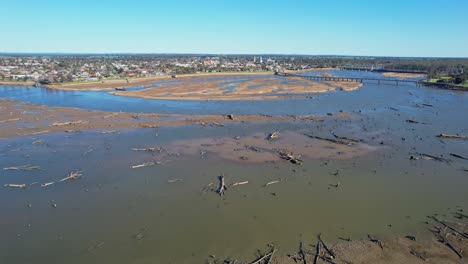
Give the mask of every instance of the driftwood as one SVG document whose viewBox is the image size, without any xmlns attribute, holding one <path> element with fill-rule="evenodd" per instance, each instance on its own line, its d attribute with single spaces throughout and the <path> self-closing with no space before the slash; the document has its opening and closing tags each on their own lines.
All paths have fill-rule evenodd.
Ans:
<svg viewBox="0 0 468 264">
<path fill-rule="evenodd" d="M 58 126 L 75 125 L 84 123 L 88 123 L 90 121 L 86 121 L 78 120 L 78 121 L 62 122 L 56 122 L 51 125 L 52 126 Z"/>
<path fill-rule="evenodd" d="M 451 156 L 462 159 L 467 160 L 468 160 L 468 158 L 462 156 L 457 154 L 451 153 L 450 154 Z"/>
<path fill-rule="evenodd" d="M 334 133 L 331 134 L 337 139 L 349 141 L 358 143 L 362 141 L 346 137 L 338 136 Z"/>
<path fill-rule="evenodd" d="M 236 182 L 230 185 L 230 187 L 241 185 L 248 184 L 248 181 L 244 181 L 242 182 Z"/>
<path fill-rule="evenodd" d="M 50 130 L 45 130 L 43 131 L 36 132 L 25 134 L 24 135 L 24 136 L 35 135 L 46 133 L 50 132 Z"/>
<path fill-rule="evenodd" d="M 114 113 L 109 115 L 103 116 L 104 119 L 116 116 L 120 113 Z"/>
<path fill-rule="evenodd" d="M 222 175 L 218 176 L 219 182 L 219 187 L 217 191 L 217 194 L 218 192 L 220 196 L 223 196 L 225 192 L 226 189 L 227 191 L 227 187 L 225 185 L 224 177 L 225 176 Z"/>
<path fill-rule="evenodd" d="M 45 187 L 49 186 L 53 184 L 55 184 L 55 182 L 47 182 L 49 183 L 45 183 L 41 185 L 41 187 Z"/>
<path fill-rule="evenodd" d="M 468 239 L 468 234 L 461 232 L 458 230 L 450 226 L 446 223 L 443 221 L 438 219 L 434 216 L 431 216 L 429 217 L 438 223 L 449 229 L 465 238 L 466 239 Z"/>
<path fill-rule="evenodd" d="M 276 181 L 272 181 L 265 184 L 265 187 L 270 185 L 275 184 L 281 182 L 278 180 L 274 180 Z"/>
<path fill-rule="evenodd" d="M 162 151 L 162 148 L 150 147 L 152 148 L 132 148 L 133 151 L 140 151 L 155 152 L 157 151 L 160 152 Z"/>
<path fill-rule="evenodd" d="M 321 253 L 321 244 L 319 240 L 316 245 L 316 250 L 313 263 L 316 264 L 317 264 L 318 258 L 320 257 Z"/>
<path fill-rule="evenodd" d="M 70 172 L 68 176 L 58 181 L 61 182 L 71 180 L 75 180 L 81 177 L 83 175 L 78 171 L 76 172 Z"/>
<path fill-rule="evenodd" d="M 429 123 L 416 121 L 416 120 L 407 119 L 406 121 L 407 123 L 422 124 L 431 124 Z"/>
<path fill-rule="evenodd" d="M 101 134 L 110 134 L 119 132 L 115 130 L 112 130 L 108 131 L 103 131 L 99 133 Z"/>
<path fill-rule="evenodd" d="M 216 122 L 211 122 L 209 123 L 203 122 L 198 123 L 201 125 L 208 126 L 220 127 L 224 127 L 224 125 Z"/>
<path fill-rule="evenodd" d="M 421 153 L 417 153 L 420 155 L 426 158 L 432 159 L 440 162 L 446 162 L 446 163 L 450 162 L 449 160 L 435 156 L 429 154 Z"/>
<path fill-rule="evenodd" d="M 26 184 L 4 184 L 5 187 L 19 188 L 23 189 L 26 188 Z"/>
<path fill-rule="evenodd" d="M 214 183 L 212 182 L 211 182 L 205 186 L 201 191 L 203 194 L 207 192 Z"/>
<path fill-rule="evenodd" d="M 329 138 L 325 138 L 317 136 L 310 135 L 306 134 L 304 134 L 304 135 L 314 139 L 316 139 L 331 142 L 337 144 L 345 145 L 349 146 L 352 145 L 352 144 L 349 139 L 343 140 L 345 139 L 335 138 L 337 139 Z"/>
<path fill-rule="evenodd" d="M 300 159 L 301 155 L 296 155 L 292 153 L 284 151 L 285 150 L 279 150 L 279 153 L 278 151 L 280 158 L 281 158 L 291 162 L 292 163 L 297 165 L 301 165 L 302 164 L 302 160 Z"/>
<path fill-rule="evenodd" d="M 441 229 L 437 227 L 435 227 L 437 231 L 432 230 L 432 231 L 438 240 L 440 242 L 445 245 L 451 250 L 461 259 L 463 258 L 463 257 L 459 251 L 450 243 L 446 237 L 446 235 L 442 234 Z"/>
<path fill-rule="evenodd" d="M 451 139 L 468 139 L 468 136 L 460 135 L 454 135 L 444 134 L 440 134 L 436 136 L 440 138 Z"/>
<path fill-rule="evenodd" d="M 154 124 L 150 124 L 144 123 L 146 124 L 139 124 L 139 127 L 144 128 L 155 128 L 158 126 Z"/>
<path fill-rule="evenodd" d="M 468 215 L 462 214 L 464 213 L 456 212 L 455 211 L 456 216 L 455 217 L 459 219 L 468 218 Z"/>
<path fill-rule="evenodd" d="M 375 237 L 370 235 L 369 233 L 368 236 L 368 237 L 371 242 L 376 243 L 383 251 L 383 246 L 384 246 L 383 242 Z"/>
<path fill-rule="evenodd" d="M 267 140 L 271 141 L 275 139 L 279 138 L 280 134 L 279 132 L 272 132 L 274 133 L 270 133 L 267 137 Z"/>
<path fill-rule="evenodd" d="M 410 253 L 415 256 L 419 258 L 424 261 L 426 261 L 426 258 L 423 256 L 424 255 L 414 250 L 411 250 Z"/>
<path fill-rule="evenodd" d="M 0 123 L 12 122 L 22 120 L 19 118 L 12 118 L 14 119 L 1 120 Z"/>
<path fill-rule="evenodd" d="M 163 163 L 161 162 L 144 162 L 144 163 L 136 165 L 131 166 L 132 169 L 144 167 L 158 165 Z"/>
<path fill-rule="evenodd" d="M 39 145 L 44 143 L 44 140 L 35 140 L 37 141 L 33 141 L 32 144 L 35 145 Z"/>
<path fill-rule="evenodd" d="M 5 170 L 21 170 L 25 171 L 38 170 L 40 169 L 40 166 L 23 165 L 22 166 L 14 167 L 7 167 L 2 169 Z"/>
<path fill-rule="evenodd" d="M 253 262 L 249 263 L 252 264 L 258 264 L 263 262 L 261 261 L 268 261 L 265 263 L 269 263 L 271 260 L 273 256 L 273 255 L 277 250 L 278 249 L 273 249 L 270 253 L 266 254 L 263 256 L 259 258 Z"/>
<path fill-rule="evenodd" d="M 180 179 L 172 179 L 168 180 L 168 183 L 182 182 L 184 180 Z"/>
<path fill-rule="evenodd" d="M 321 238 L 321 233 L 320 235 L 319 233 L 318 238 L 319 243 L 321 243 L 323 247 L 326 251 L 330 257 L 332 259 L 336 258 L 335 253 L 327 247 L 327 246 L 323 241 Z"/>
</svg>

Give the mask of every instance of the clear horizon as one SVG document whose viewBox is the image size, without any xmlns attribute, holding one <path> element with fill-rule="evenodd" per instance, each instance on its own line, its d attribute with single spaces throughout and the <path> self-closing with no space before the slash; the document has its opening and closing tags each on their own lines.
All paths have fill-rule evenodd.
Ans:
<svg viewBox="0 0 468 264">
<path fill-rule="evenodd" d="M 8 1 L 0 0 L 4 12 L 0 19 L 4 26 L 3 35 L 10 38 L 0 43 L 0 53 L 100 54 L 168 54 L 273 55 L 404 57 L 442 57 L 459 58 L 468 57 L 468 34 L 466 30 L 468 18 L 464 13 L 468 8 L 468 2 L 463 0 L 441 1 L 385 1 L 379 2 L 366 0 L 355 3 L 348 1 L 257 1 L 253 3 L 246 1 L 178 1 L 156 3 L 142 0 L 138 4 L 128 1 L 101 1 L 97 3 L 87 0 L 77 2 L 63 1 L 34 1 L 30 0 Z"/>
</svg>

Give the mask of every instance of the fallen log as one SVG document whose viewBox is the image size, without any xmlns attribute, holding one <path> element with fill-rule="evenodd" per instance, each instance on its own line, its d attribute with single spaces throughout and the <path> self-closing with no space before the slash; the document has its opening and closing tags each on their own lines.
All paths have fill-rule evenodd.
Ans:
<svg viewBox="0 0 468 264">
<path fill-rule="evenodd" d="M 410 253 L 415 256 L 419 258 L 424 261 L 426 261 L 426 258 L 420 253 L 414 250 L 411 250 Z"/>
<path fill-rule="evenodd" d="M 436 160 L 436 161 L 449 163 L 451 161 L 449 160 L 435 156 L 429 154 L 421 153 L 417 153 L 420 155 L 427 158 Z"/>
<path fill-rule="evenodd" d="M 4 184 L 5 187 L 19 188 L 22 189 L 26 188 L 26 184 Z"/>
<path fill-rule="evenodd" d="M 9 119 L 0 121 L 0 123 L 12 122 L 22 120 L 19 118 L 12 118 L 14 119 Z"/>
<path fill-rule="evenodd" d="M 225 185 L 224 177 L 225 176 L 222 175 L 218 176 L 219 182 L 219 187 L 217 191 L 217 194 L 218 192 L 220 196 L 223 196 L 225 192 L 226 189 L 227 191 L 227 187 Z"/>
<path fill-rule="evenodd" d="M 270 133 L 267 137 L 267 140 L 271 141 L 275 139 L 279 138 L 280 134 L 279 132 L 272 132 L 274 133 Z"/>
<path fill-rule="evenodd" d="M 444 221 L 438 219 L 434 216 L 431 216 L 429 217 L 438 223 L 449 229 L 465 238 L 466 239 L 468 239 L 468 234 L 461 232 L 458 230 L 445 223 Z"/>
<path fill-rule="evenodd" d="M 441 229 L 437 227 L 434 227 L 438 230 L 436 231 L 432 230 L 434 234 L 440 243 L 444 244 L 446 246 L 452 251 L 461 259 L 463 258 L 463 257 L 460 252 L 456 249 L 455 248 L 447 239 L 441 232 Z"/>
<path fill-rule="evenodd" d="M 323 241 L 321 238 L 321 234 L 318 234 L 318 241 L 322 244 L 323 248 L 324 248 L 331 258 L 332 259 L 336 258 L 335 253 L 327 247 L 327 246 Z"/>
<path fill-rule="evenodd" d="M 21 170 L 25 171 L 38 170 L 40 169 L 40 166 L 23 165 L 22 166 L 14 167 L 6 167 L 2 169 L 5 170 Z"/>
<path fill-rule="evenodd" d="M 25 134 L 23 134 L 23 136 L 36 135 L 50 132 L 50 130 L 46 130 L 42 131 L 36 132 Z"/>
<path fill-rule="evenodd" d="M 362 141 L 360 140 L 358 140 L 346 137 L 339 136 L 334 133 L 331 134 L 337 139 L 349 141 L 358 143 Z"/>
<path fill-rule="evenodd" d="M 376 238 L 377 237 L 372 236 L 369 234 L 368 233 L 368 237 L 371 242 L 376 243 L 383 251 L 383 242 Z"/>
<path fill-rule="evenodd" d="M 440 138 L 451 139 L 468 139 L 468 136 L 460 135 L 454 135 L 444 134 L 440 134 L 436 136 Z"/>
<path fill-rule="evenodd" d="M 139 124 L 139 127 L 144 128 L 155 128 L 158 126 L 154 124 Z"/>
<path fill-rule="evenodd" d="M 270 253 L 263 255 L 265 256 L 262 256 L 253 262 L 249 263 L 252 264 L 258 264 L 260 263 L 268 258 L 268 262 L 266 263 L 269 263 L 273 255 L 277 250 L 278 249 L 276 249 L 272 250 Z"/>
<path fill-rule="evenodd" d="M 172 179 L 168 180 L 168 183 L 182 182 L 184 180 L 180 179 Z"/>
<path fill-rule="evenodd" d="M 280 158 L 281 158 L 286 160 L 292 163 L 297 165 L 301 165 L 302 164 L 302 160 L 300 159 L 301 155 L 296 155 L 292 153 L 284 151 L 285 150 L 280 150 L 278 151 Z"/>
<path fill-rule="evenodd" d="M 99 133 L 101 134 L 110 134 L 119 132 L 115 130 L 112 130 L 108 131 L 103 131 Z"/>
<path fill-rule="evenodd" d="M 353 144 L 348 140 L 339 139 L 327 138 L 305 134 L 304 135 L 309 137 L 315 139 L 326 141 L 337 144 L 345 145 L 349 146 Z"/>
<path fill-rule="evenodd" d="M 144 162 L 144 163 L 136 165 L 131 166 L 132 169 L 144 167 L 158 165 L 163 163 L 161 162 Z"/>
<path fill-rule="evenodd" d="M 265 187 L 270 185 L 275 184 L 281 182 L 278 180 L 274 180 L 276 181 L 272 181 L 265 184 Z"/>
<path fill-rule="evenodd" d="M 315 254 L 313 263 L 316 264 L 317 264 L 318 258 L 320 257 L 321 253 L 321 244 L 319 240 L 316 245 L 316 252 Z"/>
<path fill-rule="evenodd" d="M 204 195 L 214 183 L 212 182 L 211 182 L 205 186 L 201 191 Z"/>
<path fill-rule="evenodd" d="M 230 187 L 241 185 L 248 184 L 248 181 L 244 181 L 242 182 L 236 182 L 230 185 Z"/>
<path fill-rule="evenodd" d="M 141 151 L 154 152 L 156 151 L 161 152 L 162 150 L 162 148 L 150 147 L 152 148 L 132 148 L 133 151 Z"/>
<path fill-rule="evenodd" d="M 422 124 L 430 124 L 430 123 L 415 121 L 417 120 L 407 119 L 406 121 L 407 123 Z"/>
<path fill-rule="evenodd" d="M 468 160 L 468 158 L 462 156 L 457 154 L 451 153 L 450 154 L 451 156 L 462 159 L 467 160 Z"/>
<path fill-rule="evenodd" d="M 85 121 L 79 120 L 78 121 L 62 122 L 56 122 L 51 125 L 52 126 L 58 126 L 75 125 L 85 123 L 89 123 L 89 121 Z"/>
<path fill-rule="evenodd" d="M 56 182 L 49 182 L 47 183 L 41 184 L 41 187 L 46 187 L 51 185 L 55 183 Z"/>
<path fill-rule="evenodd" d="M 68 176 L 58 181 L 61 182 L 71 180 L 75 180 L 81 177 L 83 175 L 78 171 L 76 172 L 70 172 Z"/>
</svg>

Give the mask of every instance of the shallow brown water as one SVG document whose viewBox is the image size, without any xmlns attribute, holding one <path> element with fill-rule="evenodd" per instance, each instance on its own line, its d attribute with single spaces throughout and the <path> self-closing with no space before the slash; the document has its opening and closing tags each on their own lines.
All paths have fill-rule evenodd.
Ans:
<svg viewBox="0 0 468 264">
<path fill-rule="evenodd" d="M 118 134 L 102 135 L 94 132 L 66 135 L 56 135 L 3 141 L 1 147 L 2 158 L 1 167 L 29 164 L 42 166 L 42 170 L 22 172 L 14 171 L 2 171 L 2 183 L 24 183 L 57 181 L 73 170 L 83 171 L 83 177 L 77 180 L 58 183 L 42 188 L 36 184 L 23 189 L 2 188 L 0 205 L 3 217 L 0 223 L 2 249 L 0 254 L 7 263 L 96 263 L 100 262 L 129 263 L 201 263 L 210 255 L 229 256 L 248 260 L 253 258 L 256 249 L 273 242 L 283 253 L 295 250 L 300 239 L 311 242 L 320 231 L 329 242 L 340 237 L 363 238 L 368 233 L 384 236 L 391 234 L 415 234 L 419 237 L 428 236 L 425 223 L 426 215 L 437 213 L 449 214 L 457 208 L 467 209 L 468 199 L 465 189 L 468 179 L 466 173 L 460 170 L 467 163 L 455 159 L 449 164 L 432 160 L 409 160 L 409 152 L 416 151 L 446 154 L 450 150 L 466 154 L 465 142 L 449 142 L 441 143 L 422 127 L 406 131 L 407 124 L 396 124 L 392 129 L 385 129 L 372 117 L 363 117 L 364 121 L 330 120 L 318 124 L 286 123 L 229 125 L 223 128 L 211 128 L 196 126 L 129 131 Z M 218 141 L 236 136 L 247 138 L 249 143 L 263 145 L 265 139 L 259 136 L 266 131 L 280 131 L 283 135 L 309 133 L 324 136 L 332 129 L 342 135 L 362 139 L 373 148 L 372 152 L 348 158 L 334 159 L 324 157 L 306 156 L 321 148 L 307 150 L 296 147 L 305 155 L 303 165 L 299 166 L 280 160 L 261 162 L 246 162 L 217 155 L 215 149 L 211 149 L 202 157 L 196 152 L 171 149 L 170 145 L 199 144 L 201 151 L 210 140 Z M 217 188 L 217 177 L 224 173 L 227 183 L 250 181 L 245 185 L 231 187 L 222 198 L 213 191 L 202 193 L 203 187 L 212 181 Z M 167 147 L 163 155 L 132 151 L 131 148 L 151 147 L 155 146 Z M 129 167 L 150 160 L 165 161 L 163 165 L 134 169 Z M 39 138 L 45 141 L 40 145 L 30 145 Z M 266 183 L 277 180 L 281 182 L 264 187 Z M 329 185 L 340 182 L 338 189 Z M 364 125 L 373 129 L 362 130 Z M 415 138 L 416 133 L 424 139 Z M 170 183 L 174 179 L 183 180 Z"/>
</svg>

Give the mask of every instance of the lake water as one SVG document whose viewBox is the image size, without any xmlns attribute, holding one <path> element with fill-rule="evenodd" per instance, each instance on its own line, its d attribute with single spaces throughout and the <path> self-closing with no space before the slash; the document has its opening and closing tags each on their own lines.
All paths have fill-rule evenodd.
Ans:
<svg viewBox="0 0 468 264">
<path fill-rule="evenodd" d="M 335 113 L 341 110 L 354 113 L 350 119 L 331 119 L 323 122 L 253 123 L 230 124 L 224 127 L 208 127 L 193 125 L 152 129 L 124 130 L 117 134 L 102 134 L 92 131 L 75 134 L 59 134 L 0 140 L 0 168 L 28 164 L 41 166 L 42 170 L 26 171 L 1 170 L 0 184 L 57 182 L 71 171 L 83 171 L 79 180 L 62 182 L 45 187 L 35 184 L 23 189 L 0 187 L 0 263 L 202 263 L 212 255 L 248 260 L 254 259 L 256 250 L 272 242 L 284 253 L 296 252 L 299 241 L 311 244 L 320 231 L 326 241 L 334 241 L 340 237 L 363 238 L 369 233 L 382 237 L 392 234 L 410 234 L 419 237 L 427 236 L 426 216 L 436 212 L 449 218 L 456 209 L 468 210 L 468 174 L 462 170 L 468 167 L 468 161 L 452 157 L 451 152 L 468 158 L 468 141 L 438 139 L 436 134 L 468 134 L 468 94 L 406 85 L 384 85 L 366 84 L 356 91 L 323 93 L 307 99 L 260 101 L 167 101 L 130 98 L 109 95 L 104 92 L 65 92 L 40 88 L 0 87 L 0 97 L 55 106 L 70 106 L 96 110 L 190 114 L 253 114 L 294 115 Z M 273 131 L 331 137 L 331 133 L 362 140 L 376 150 L 350 159 L 319 159 L 305 158 L 301 166 L 282 161 L 255 163 L 224 159 L 215 153 L 187 154 L 167 151 L 162 158 L 150 152 L 135 152 L 130 149 L 158 146 L 165 147 L 180 141 L 242 137 L 266 134 Z M 217 188 L 217 175 L 225 174 L 227 183 L 250 181 L 246 185 L 230 187 L 223 198 L 211 190 L 203 194 L 202 189 L 212 181 Z M 450 159 L 448 163 L 425 159 L 411 160 L 419 152 Z M 163 161 L 161 165 L 134 169 L 130 166 L 155 159 Z M 407 123 L 408 119 L 428 123 L 424 124 Z M 266 183 L 277 180 L 281 182 L 265 187 Z M 44 140 L 44 144 L 31 144 L 38 139 Z M 329 186 L 340 182 L 338 189 Z"/>
</svg>

